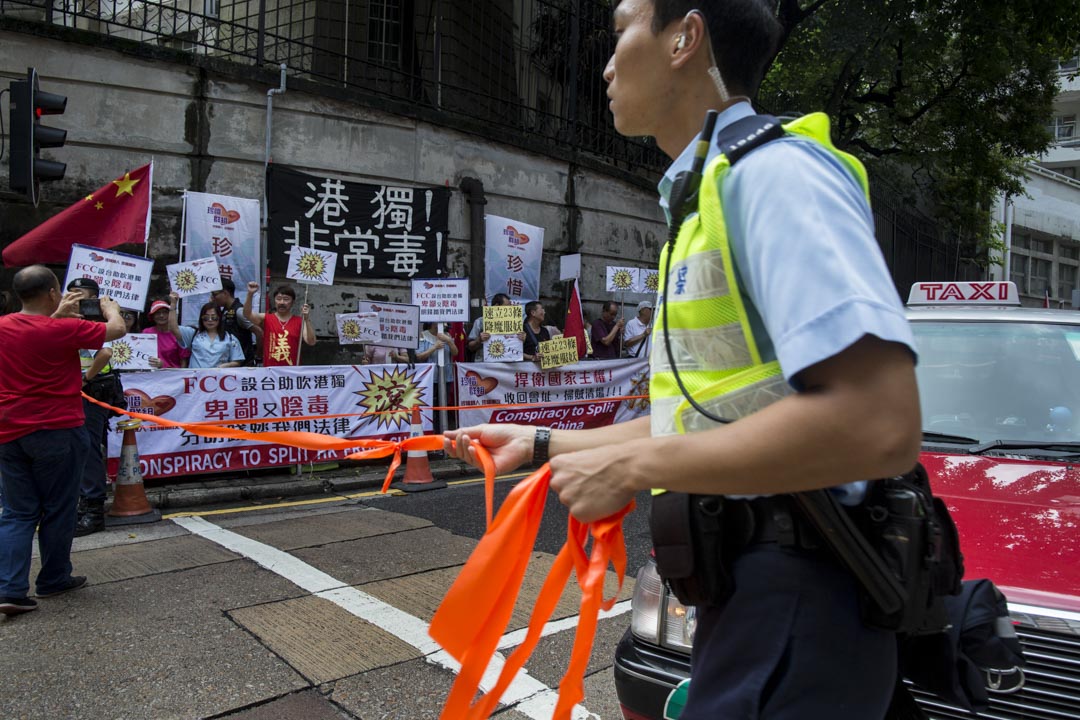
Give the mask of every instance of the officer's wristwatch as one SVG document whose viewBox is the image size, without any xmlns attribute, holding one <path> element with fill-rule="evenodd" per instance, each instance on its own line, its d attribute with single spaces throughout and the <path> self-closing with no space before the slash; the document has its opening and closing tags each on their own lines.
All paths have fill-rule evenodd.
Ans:
<svg viewBox="0 0 1080 720">
<path fill-rule="evenodd" d="M 545 427 L 537 427 L 534 439 L 534 443 L 532 463 L 535 466 L 540 466 L 549 461 L 550 429 Z"/>
</svg>

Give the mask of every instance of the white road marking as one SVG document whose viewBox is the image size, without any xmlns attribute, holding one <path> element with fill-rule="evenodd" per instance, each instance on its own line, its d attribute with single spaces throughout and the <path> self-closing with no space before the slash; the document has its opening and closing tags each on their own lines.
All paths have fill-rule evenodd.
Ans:
<svg viewBox="0 0 1080 720">
<path fill-rule="evenodd" d="M 577 626 L 578 622 L 577 615 L 548 622 L 541 631 L 541 637 L 545 637 Z M 521 644 L 526 637 L 529 628 L 523 628 L 503 635 L 497 647 L 501 651 Z M 598 615 L 598 620 L 603 620 L 621 615 L 631 610 L 631 601 L 627 600 L 615 604 L 609 611 L 601 611 Z"/>
<path fill-rule="evenodd" d="M 428 623 L 332 577 L 289 553 L 222 528 L 199 517 L 179 517 L 172 521 L 194 534 L 201 536 L 249 559 L 319 597 L 334 603 L 348 612 L 397 637 L 417 649 L 429 663 L 445 668 L 456 674 L 460 669 L 460 664 L 440 648 L 428 634 Z M 557 692 L 529 675 L 524 668 L 519 671 L 501 699 L 502 704 L 515 707 L 517 711 L 534 720 L 549 720 L 556 706 Z M 494 686 L 505 663 L 504 657 L 496 652 L 486 670 L 480 685 L 485 692 Z M 574 617 L 548 623 L 543 630 L 545 636 L 575 626 L 578 618 Z M 519 644 L 524 639 L 525 630 L 505 634 L 498 647 L 504 649 Z M 576 705 L 572 714 L 574 720 L 600 719 L 580 705 Z M 629 601 L 619 604 L 601 618 L 620 614 L 628 609 Z"/>
</svg>

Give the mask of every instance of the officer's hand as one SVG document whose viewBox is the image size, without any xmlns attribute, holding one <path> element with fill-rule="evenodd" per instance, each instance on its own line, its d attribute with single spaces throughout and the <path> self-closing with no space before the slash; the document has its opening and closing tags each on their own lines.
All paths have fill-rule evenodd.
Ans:
<svg viewBox="0 0 1080 720">
<path fill-rule="evenodd" d="M 249 294 L 256 294 L 259 290 L 259 283 L 253 281 L 247 283 L 247 289 Z"/>
<path fill-rule="evenodd" d="M 80 319 L 83 317 L 78 311 L 80 299 L 82 298 L 82 293 L 77 291 L 67 291 L 62 297 L 57 309 L 52 316 L 54 318 L 76 318 Z"/>
<path fill-rule="evenodd" d="M 552 475 L 550 486 L 558 495 L 560 500 L 579 521 L 587 523 L 611 516 L 623 508 L 633 500 L 635 491 L 627 479 L 632 472 L 631 464 L 625 463 L 626 449 L 618 444 L 556 456 L 550 460 Z"/>
<path fill-rule="evenodd" d="M 462 460 L 477 468 L 482 467 L 471 444 L 471 439 L 478 439 L 490 453 L 494 462 L 498 473 L 509 472 L 532 460 L 535 427 L 509 424 L 485 424 L 444 432 L 444 448 L 448 456 Z"/>
</svg>

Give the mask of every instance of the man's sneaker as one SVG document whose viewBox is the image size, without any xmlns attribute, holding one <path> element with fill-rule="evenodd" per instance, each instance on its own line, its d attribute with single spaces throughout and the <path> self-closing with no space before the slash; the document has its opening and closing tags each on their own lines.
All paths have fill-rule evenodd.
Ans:
<svg viewBox="0 0 1080 720">
<path fill-rule="evenodd" d="M 63 585 L 56 589 L 44 592 L 38 591 L 36 594 L 38 598 L 47 598 L 56 596 L 82 587 L 86 584 L 87 578 L 84 576 L 71 576 Z"/>
<path fill-rule="evenodd" d="M 38 609 L 38 605 L 35 600 L 28 598 L 11 598 L 5 597 L 0 599 L 0 613 L 10 616 L 21 614 L 33 611 Z"/>
</svg>

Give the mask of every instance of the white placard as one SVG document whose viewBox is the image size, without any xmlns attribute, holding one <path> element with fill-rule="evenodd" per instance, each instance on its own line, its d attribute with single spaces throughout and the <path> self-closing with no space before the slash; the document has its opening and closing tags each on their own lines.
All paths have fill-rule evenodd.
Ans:
<svg viewBox="0 0 1080 720">
<path fill-rule="evenodd" d="M 523 341 L 515 335 L 492 335 L 489 340 L 483 343 L 484 362 L 517 362 L 523 360 Z"/>
<path fill-rule="evenodd" d="M 379 320 L 380 331 L 382 339 L 378 341 L 372 341 L 370 344 L 384 347 L 418 349 L 419 345 L 420 325 L 420 308 L 416 305 L 392 303 L 360 301 L 358 309 L 359 313 L 377 313 Z"/>
<path fill-rule="evenodd" d="M 452 278 L 450 279 L 413 279 L 411 283 L 411 304 L 420 306 L 420 318 L 422 322 L 469 322 L 469 278 Z"/>
<path fill-rule="evenodd" d="M 659 271 L 655 269 L 641 269 L 639 273 L 639 285 L 635 292 L 650 294 L 655 294 L 659 292 Z"/>
<path fill-rule="evenodd" d="M 376 344 L 382 339 L 378 314 L 373 312 L 367 313 L 348 313 L 336 315 L 336 325 L 340 344 Z"/>
<path fill-rule="evenodd" d="M 216 257 L 208 257 L 174 264 L 166 266 L 170 287 L 181 298 L 208 293 L 221 288 L 221 279 Z"/>
<path fill-rule="evenodd" d="M 109 347 L 112 351 L 112 357 L 110 363 L 114 369 L 123 371 L 136 370 L 148 370 L 152 369 L 148 359 L 158 356 L 157 335 L 149 333 L 139 333 L 135 334 L 128 334 L 116 340 L 104 343 L 104 347 Z"/>
<path fill-rule="evenodd" d="M 564 280 L 579 279 L 581 272 L 581 254 L 572 254 L 570 255 L 564 255 L 560 257 L 560 280 Z"/>
<path fill-rule="evenodd" d="M 295 247 L 289 253 L 289 262 L 285 277 L 307 284 L 333 285 L 338 255 L 337 253 L 309 248 Z"/>
<path fill-rule="evenodd" d="M 607 266 L 606 271 L 606 291 L 611 292 L 638 292 L 640 268 L 617 266 Z"/>
<path fill-rule="evenodd" d="M 93 279 L 99 286 L 101 296 L 109 296 L 123 308 L 141 312 L 145 310 L 150 279 L 153 269 L 153 260 L 133 255 L 77 244 L 73 244 L 66 277 L 64 283 L 65 288 L 74 279 L 83 277 Z"/>
</svg>

